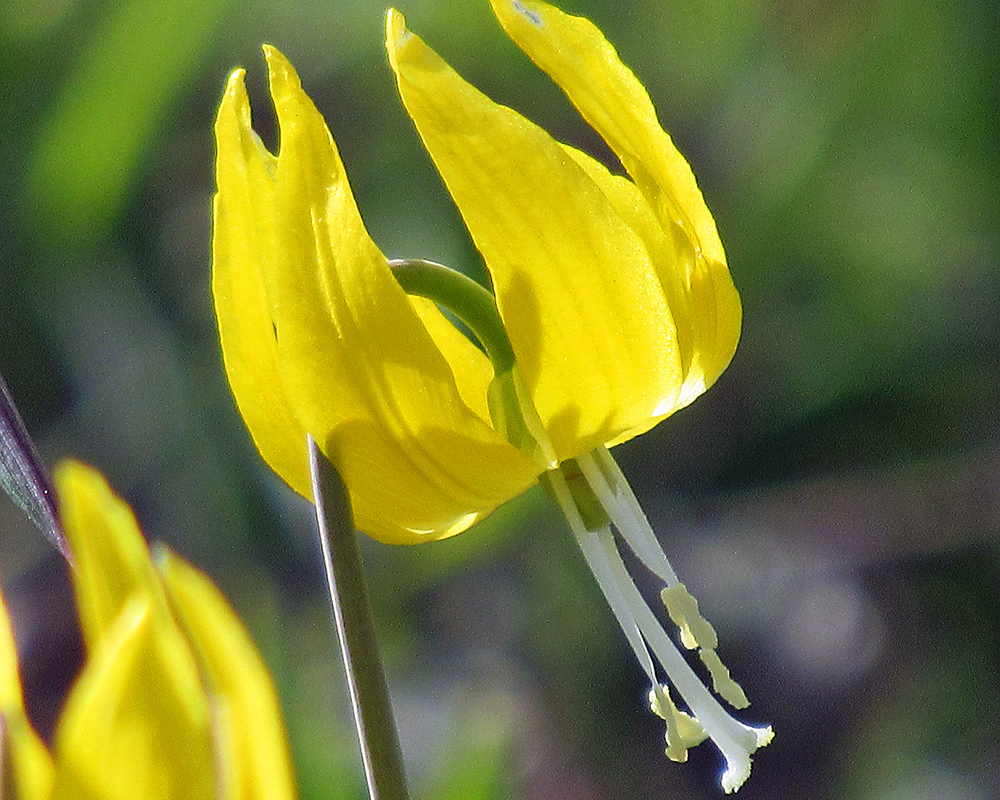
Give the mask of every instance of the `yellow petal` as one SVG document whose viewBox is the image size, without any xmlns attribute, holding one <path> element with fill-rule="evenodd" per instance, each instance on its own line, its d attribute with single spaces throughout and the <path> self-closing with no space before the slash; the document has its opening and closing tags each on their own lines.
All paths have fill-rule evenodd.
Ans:
<svg viewBox="0 0 1000 800">
<path fill-rule="evenodd" d="M 54 477 L 61 518 L 74 560 L 71 574 L 84 640 L 89 650 L 97 645 L 106 630 L 117 618 L 124 604 L 134 596 L 143 596 L 166 612 L 162 590 L 156 573 L 152 566 L 144 537 L 129 506 L 114 494 L 103 477 L 95 470 L 77 462 L 65 461 L 57 466 Z"/>
<path fill-rule="evenodd" d="M 85 668 L 70 693 L 55 734 L 56 782 L 52 800 L 213 800 L 215 779 L 208 707 L 190 649 L 171 619 L 158 612 L 148 596 L 134 595 L 124 606 L 92 650 Z"/>
<path fill-rule="evenodd" d="M 622 64 L 615 50 L 591 21 L 566 14 L 539 0 L 490 0 L 496 16 L 516 44 L 560 86 L 585 119 L 608 142 L 658 218 L 670 245 L 665 258 L 657 258 L 657 267 L 672 302 L 680 339 L 690 339 L 691 362 L 685 365 L 686 385 L 678 404 L 685 405 L 714 381 L 730 362 L 740 335 L 741 305 L 727 267 L 723 248 L 714 222 L 688 164 L 659 123 L 648 94 L 632 72 Z M 684 304 L 669 287 L 678 280 L 689 296 Z"/>
<path fill-rule="evenodd" d="M 477 347 L 446 318 L 432 301 L 416 296 L 409 296 L 411 304 L 439 350 L 443 353 L 454 375 L 462 401 L 481 419 L 491 419 L 487 401 L 487 392 L 494 374 L 492 365 L 484 352 Z"/>
<path fill-rule="evenodd" d="M 337 467 L 350 491 L 359 529 L 388 542 L 413 542 L 457 533 L 535 481 L 536 468 L 494 432 L 487 422 L 464 402 L 439 338 L 432 337 L 364 228 L 332 137 L 289 63 L 274 49 L 265 48 L 282 143 L 275 170 L 274 228 L 279 256 L 266 270 L 266 284 L 277 341 L 277 358 L 285 391 L 298 419 Z"/>
<path fill-rule="evenodd" d="M 214 740 L 224 793 L 219 795 L 220 800 L 291 800 L 295 794 L 289 753 L 276 692 L 265 665 L 242 625 L 223 596 L 206 576 L 172 554 L 167 554 L 160 567 L 173 608 L 194 651 L 210 693 L 215 731 Z"/>
<path fill-rule="evenodd" d="M 0 746 L 3 756 L 0 766 L 0 787 L 12 789 L 12 796 L 21 800 L 48 800 L 53 780 L 53 769 L 51 760 L 43 744 L 31 727 L 25 712 L 19 676 L 18 658 L 6 607 L 0 597 Z"/>
<path fill-rule="evenodd" d="M 692 333 L 692 299 L 680 269 L 659 269 L 660 265 L 678 264 L 691 253 L 686 240 L 668 239 L 654 213 L 633 182 L 622 176 L 612 174 L 605 166 L 586 154 L 568 145 L 563 145 L 565 151 L 591 178 L 622 218 L 643 241 L 657 270 L 662 289 L 676 324 L 678 354 L 684 378 L 674 403 L 661 405 L 657 414 L 642 420 L 607 443 L 610 447 L 641 434 L 703 393 L 706 388 L 701 370 L 693 369 L 695 358 L 695 342 Z"/>
<path fill-rule="evenodd" d="M 674 405 L 682 382 L 680 359 L 671 314 L 645 244 L 623 219 L 591 177 L 548 134 L 508 108 L 495 104 L 463 80 L 417 37 L 406 30 L 402 15 L 391 10 L 387 18 L 387 47 L 403 101 L 490 270 L 499 307 L 527 385 L 560 459 L 570 458 L 613 439 Z"/>
<path fill-rule="evenodd" d="M 217 148 L 216 170 L 217 192 L 214 201 L 213 264 L 212 288 L 225 368 L 238 407 L 263 459 L 299 493 L 311 498 L 305 433 L 286 395 L 279 370 L 277 347 L 264 275 L 282 255 L 275 229 L 276 160 L 266 149 L 251 128 L 249 100 L 244 87 L 244 70 L 236 70 L 229 78 L 215 125 Z"/>
</svg>

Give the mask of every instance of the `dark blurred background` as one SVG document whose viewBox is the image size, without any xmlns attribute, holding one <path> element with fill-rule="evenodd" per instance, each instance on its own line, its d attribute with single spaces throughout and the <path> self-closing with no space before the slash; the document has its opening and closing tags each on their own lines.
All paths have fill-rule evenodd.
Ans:
<svg viewBox="0 0 1000 800">
<path fill-rule="evenodd" d="M 754 702 L 747 719 L 773 722 L 778 737 L 758 757 L 742 798 L 977 799 L 1000 798 L 1000 570 L 1000 439 L 997 91 L 1000 13 L 989 0 L 623 0 L 567 0 L 564 8 L 595 19 L 646 85 L 668 130 L 694 167 L 718 223 L 745 306 L 744 335 L 736 359 L 714 389 L 688 409 L 615 452 L 680 572 L 720 631 L 722 654 Z M 338 140 L 368 229 L 387 255 L 434 258 L 483 278 L 481 265 L 396 96 L 382 46 L 383 0 L 3 0 L 0 11 L 0 364 L 46 459 L 74 455 L 98 466 L 133 504 L 149 537 L 165 541 L 215 576 L 245 620 L 273 670 L 284 703 L 303 799 L 364 797 L 308 507 L 262 467 L 238 418 L 222 374 L 209 293 L 213 115 L 228 71 L 245 65 L 260 132 L 275 142 L 259 44 L 273 42 L 291 58 Z M 408 549 L 365 543 L 377 618 L 416 798 L 716 798 L 717 754 L 706 744 L 682 767 L 663 758 L 660 726 L 644 708 L 646 686 L 560 518 L 536 489 L 455 540 Z M 411 26 L 474 83 L 568 141 L 608 154 L 559 93 L 502 34 L 484 0 L 399 0 Z M 73 614 L 58 559 L 11 503 L 0 502 L 0 574 L 18 625 L 33 712 L 46 729 L 75 666 Z"/>
</svg>

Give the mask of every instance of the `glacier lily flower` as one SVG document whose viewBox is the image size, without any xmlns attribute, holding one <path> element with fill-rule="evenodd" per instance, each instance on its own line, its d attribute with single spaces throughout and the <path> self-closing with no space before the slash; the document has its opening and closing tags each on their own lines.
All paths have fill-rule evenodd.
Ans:
<svg viewBox="0 0 1000 800">
<path fill-rule="evenodd" d="M 661 127 L 646 91 L 594 25 L 536 0 L 490 0 L 506 33 L 557 83 L 618 157 L 628 176 L 615 175 L 590 156 L 557 141 L 515 111 L 495 103 L 467 83 L 406 27 L 401 13 L 388 11 L 385 40 L 400 96 L 489 270 L 494 295 L 441 266 L 419 261 L 387 262 L 364 228 L 333 139 L 288 61 L 272 47 L 264 46 L 280 133 L 280 150 L 270 154 L 253 131 L 242 69 L 231 75 L 218 113 L 213 288 L 225 367 L 238 407 L 263 458 L 298 492 L 310 498 L 306 437 L 311 434 L 349 488 L 358 528 L 387 543 L 417 543 L 457 534 L 538 481 L 559 504 L 651 684 L 650 707 L 666 721 L 667 756 L 685 761 L 688 748 L 710 736 L 727 760 L 721 786 L 732 792 L 749 776 L 751 753 L 771 739 L 771 728 L 755 728 L 736 720 L 718 699 L 740 708 L 748 701 L 716 655 L 716 638 L 666 557 L 608 448 L 644 432 L 703 393 L 729 364 L 739 336 L 741 309 L 715 225 L 688 165 Z M 619 553 L 615 530 L 664 584 L 662 599 L 685 647 L 696 651 L 710 676 L 712 691 L 705 686 L 641 596 Z M 482 346 L 479 350 L 446 319 L 441 305 L 469 324 Z M 670 692 L 677 692 L 688 711 L 677 708 Z"/>
<path fill-rule="evenodd" d="M 57 725 L 51 753 L 32 730 L 24 710 L 13 639 L 5 607 L 0 601 L 0 722 L 4 741 L 3 782 L 21 800 L 122 800 L 134 797 L 167 800 L 195 798 L 241 800 L 290 800 L 295 796 L 291 766 L 276 694 L 263 662 L 232 609 L 208 577 L 164 549 L 154 560 L 129 508 L 94 470 L 73 461 L 59 466 L 55 480 L 61 522 L 72 557 L 71 574 L 87 656 L 83 670 L 71 690 Z"/>
</svg>

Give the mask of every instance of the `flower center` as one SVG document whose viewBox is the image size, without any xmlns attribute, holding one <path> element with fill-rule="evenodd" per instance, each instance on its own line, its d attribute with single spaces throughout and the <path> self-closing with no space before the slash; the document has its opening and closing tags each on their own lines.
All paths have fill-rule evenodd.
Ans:
<svg viewBox="0 0 1000 800">
<path fill-rule="evenodd" d="M 406 293 L 429 299 L 450 312 L 469 328 L 493 365 L 494 377 L 487 391 L 487 401 L 493 427 L 503 437 L 545 470 L 558 466 L 555 453 L 517 367 L 515 356 L 492 293 L 462 273 L 441 264 L 419 259 L 395 259 L 388 262 L 393 274 Z"/>
<path fill-rule="evenodd" d="M 495 373 L 487 397 L 492 423 L 497 432 L 541 466 L 540 483 L 562 510 L 597 581 L 651 685 L 649 701 L 652 710 L 666 722 L 666 755 L 677 762 L 687 760 L 687 749 L 711 737 L 728 763 L 721 782 L 725 792 L 735 791 L 750 773 L 750 754 L 771 740 L 771 728 L 754 728 L 736 720 L 722 704 L 720 698 L 738 709 L 749 705 L 745 695 L 716 654 L 717 638 L 712 626 L 701 616 L 696 601 L 677 577 L 621 471 L 605 447 L 559 462 L 540 418 L 519 374 L 515 355 L 492 294 L 467 276 L 440 264 L 421 260 L 393 260 L 388 263 L 405 292 L 435 301 L 468 326 L 491 361 Z M 696 651 L 712 683 L 711 690 L 703 683 L 642 596 L 621 557 L 613 530 L 624 540 L 641 562 L 665 584 L 660 596 L 685 649 Z M 675 706 L 669 687 L 659 679 L 664 673 L 687 707 L 687 713 Z"/>
</svg>

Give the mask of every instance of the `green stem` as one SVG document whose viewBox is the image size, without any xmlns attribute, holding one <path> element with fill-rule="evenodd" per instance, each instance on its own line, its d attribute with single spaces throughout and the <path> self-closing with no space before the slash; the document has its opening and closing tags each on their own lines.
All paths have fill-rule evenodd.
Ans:
<svg viewBox="0 0 1000 800">
<path fill-rule="evenodd" d="M 580 517 L 587 531 L 597 531 L 610 524 L 610 519 L 603 505 L 579 468 L 576 458 L 563 460 L 556 470 L 549 470 L 539 475 L 539 483 L 554 502 L 560 504 L 552 483 L 551 472 L 556 471 L 561 473 Z"/>
<path fill-rule="evenodd" d="M 496 305 L 494 296 L 486 289 L 466 275 L 443 265 L 420 259 L 395 259 L 388 261 L 394 275 L 406 293 L 430 299 L 451 312 L 467 325 L 482 345 L 493 366 L 496 375 L 511 370 L 515 360 L 514 353 Z"/>
<path fill-rule="evenodd" d="M 405 772 L 383 667 L 376 637 L 373 617 L 348 493 L 336 469 L 320 451 L 312 437 L 307 438 L 317 521 L 324 559 L 324 565 L 349 687 L 353 711 L 371 800 L 408 800 Z"/>
</svg>

